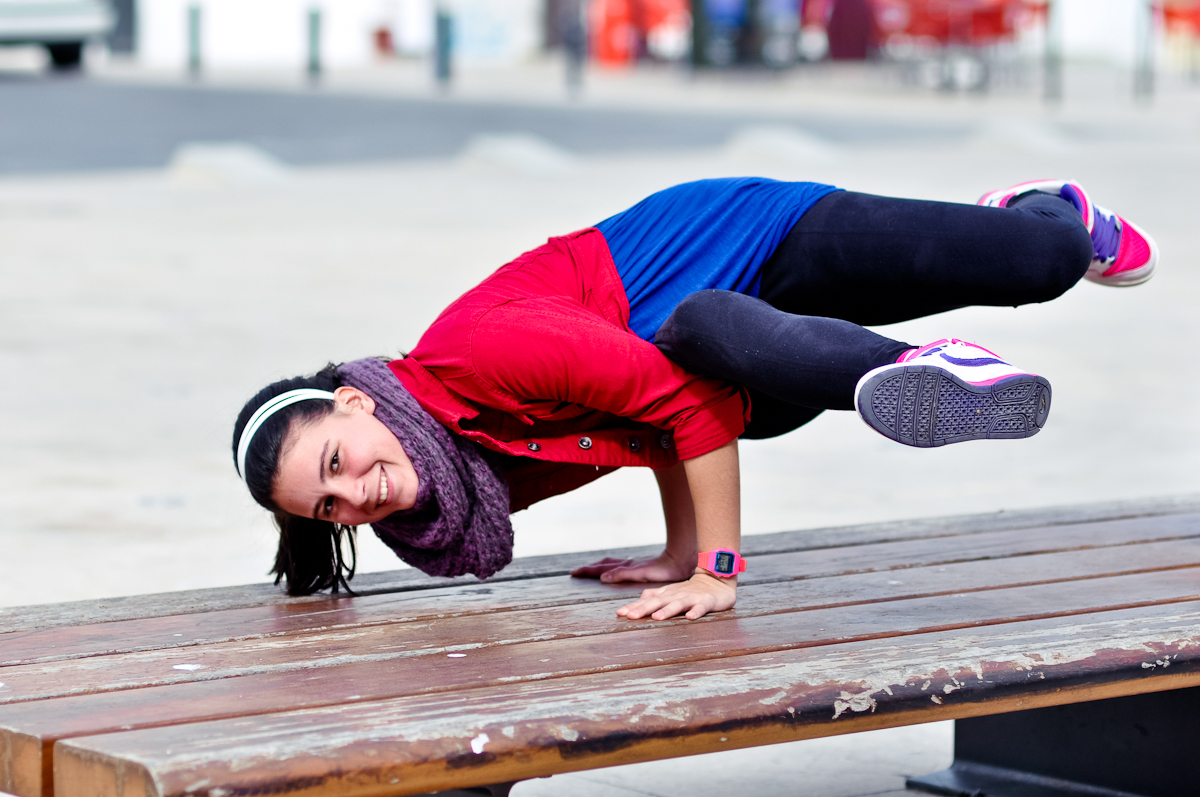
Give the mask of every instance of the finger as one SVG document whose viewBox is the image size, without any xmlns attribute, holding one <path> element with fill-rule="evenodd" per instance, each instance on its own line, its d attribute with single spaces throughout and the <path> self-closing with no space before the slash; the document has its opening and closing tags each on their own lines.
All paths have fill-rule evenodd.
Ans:
<svg viewBox="0 0 1200 797">
<path fill-rule="evenodd" d="M 664 620 L 675 616 L 683 612 L 688 609 L 688 603 L 682 600 L 676 599 L 657 610 L 650 616 L 655 620 Z"/>
<path fill-rule="evenodd" d="M 576 568 L 570 572 L 572 576 L 585 577 L 598 577 L 616 567 L 627 564 L 629 560 L 620 560 L 611 558 L 607 558 L 596 562 Z"/>
<path fill-rule="evenodd" d="M 605 571 L 600 577 L 605 583 L 614 583 L 626 581 L 635 581 L 639 579 L 630 577 L 630 573 L 637 572 L 629 568 L 621 566 L 615 566 Z"/>
<path fill-rule="evenodd" d="M 634 602 L 623 607 L 624 612 L 623 616 L 629 619 L 639 619 L 658 609 L 669 601 L 657 596 L 646 596 Z"/>
<path fill-rule="evenodd" d="M 610 568 L 618 565 L 627 564 L 629 560 L 622 560 L 609 557 L 604 558 L 604 559 L 593 562 L 576 569 L 606 568 Z"/>
<path fill-rule="evenodd" d="M 618 614 L 630 620 L 639 619 L 646 615 L 651 610 L 644 607 L 642 601 L 638 601 L 627 605 L 618 610 Z"/>
<path fill-rule="evenodd" d="M 622 565 L 611 568 L 601 575 L 601 580 L 607 583 L 647 581 L 654 580 L 646 577 L 648 568 L 644 567 L 632 567 Z"/>
<path fill-rule="evenodd" d="M 615 567 L 600 577 L 603 581 L 612 583 L 619 582 L 655 582 L 674 581 L 674 576 L 660 564 L 651 564 L 628 566 L 626 565 Z"/>
<path fill-rule="evenodd" d="M 617 609 L 617 616 L 628 619 L 638 619 L 643 615 L 637 611 L 638 603 L 633 603 L 627 604 Z"/>
</svg>

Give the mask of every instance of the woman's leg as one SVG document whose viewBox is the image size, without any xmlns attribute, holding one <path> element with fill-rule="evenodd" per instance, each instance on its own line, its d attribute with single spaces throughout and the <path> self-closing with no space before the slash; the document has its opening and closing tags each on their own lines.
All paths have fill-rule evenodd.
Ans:
<svg viewBox="0 0 1200 797">
<path fill-rule="evenodd" d="M 654 342 L 667 356 L 690 371 L 744 385 L 751 391 L 753 419 L 744 436 L 751 438 L 771 437 L 788 432 L 817 416 L 824 409 L 852 410 L 855 385 L 870 370 L 892 362 L 913 346 L 886 338 L 849 322 L 831 318 L 792 315 L 774 308 L 762 300 L 729 291 L 707 290 L 688 295 L 658 331 Z"/>
<path fill-rule="evenodd" d="M 740 438 L 753 440 L 773 438 L 788 433 L 806 424 L 821 414 L 824 410 L 795 405 L 750 388 L 746 388 L 751 401 L 752 416 Z"/>
<path fill-rule="evenodd" d="M 856 409 L 867 424 L 885 436 L 910 446 L 929 447 L 970 440 L 1023 438 L 1038 433 L 1044 424 L 1050 407 L 1050 384 L 1042 377 L 1022 371 L 982 347 L 947 339 L 917 349 L 839 319 L 792 315 L 772 307 L 762 300 L 729 291 L 705 290 L 687 296 L 657 332 L 655 343 L 666 355 L 689 370 L 744 385 L 751 393 L 753 419 L 742 436 L 753 439 L 777 436 L 804 425 L 825 409 Z"/>
<path fill-rule="evenodd" d="M 912 346 L 863 329 L 859 324 L 892 323 L 970 305 L 1016 305 L 1056 298 L 1081 278 L 1092 262 L 1093 243 L 1076 207 L 1059 197 L 1034 192 L 1015 198 L 1005 209 L 841 193 L 826 196 L 804 215 L 764 266 L 760 300 L 727 291 L 701 291 L 686 298 L 659 330 L 655 342 L 669 357 L 692 371 L 742 384 L 750 391 L 754 410 L 745 437 L 770 437 L 793 430 L 826 409 L 854 409 L 855 388 L 866 373 L 893 363 Z M 1045 420 L 1040 398 L 1030 417 Z"/>
<path fill-rule="evenodd" d="M 970 305 L 1012 306 L 1055 299 L 1082 278 L 1092 263 L 1093 243 L 1079 212 L 1068 200 L 1035 191 L 1017 197 L 1005 208 L 890 198 L 842 191 L 823 198 L 801 218 L 764 266 L 760 296 L 774 307 L 798 315 L 827 316 L 866 325 L 894 323 Z"/>
</svg>

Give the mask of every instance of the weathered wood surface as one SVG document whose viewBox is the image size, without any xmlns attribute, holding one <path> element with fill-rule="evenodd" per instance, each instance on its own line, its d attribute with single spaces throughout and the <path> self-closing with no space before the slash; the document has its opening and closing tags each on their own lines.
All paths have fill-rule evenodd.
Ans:
<svg viewBox="0 0 1200 797">
<path fill-rule="evenodd" d="M 832 644 L 856 635 L 901 634 L 968 623 L 991 623 L 1049 614 L 1103 610 L 1150 602 L 1170 602 L 1200 598 L 1200 568 L 1178 569 L 1180 557 L 1200 561 L 1200 541 L 1191 540 L 1157 544 L 1141 558 L 1134 553 L 1144 545 L 1089 553 L 1094 565 L 1074 580 L 1054 580 L 1078 553 L 1015 558 L 994 573 L 977 562 L 907 570 L 901 579 L 881 574 L 857 574 L 840 578 L 748 585 L 740 591 L 738 608 L 692 624 L 680 619 L 666 624 L 625 621 L 614 614 L 622 599 L 507 612 L 498 623 L 496 615 L 478 613 L 393 624 L 297 633 L 259 639 L 6 667 L 0 698 L 5 703 L 218 678 L 349 664 L 406 660 L 552 640 L 579 639 L 585 647 L 593 644 L 589 637 L 603 636 L 605 646 L 642 646 L 633 637 L 664 635 L 675 655 L 706 655 L 693 649 L 707 635 L 680 631 L 685 626 L 703 627 L 738 620 L 740 628 L 778 628 L 777 644 Z M 1135 573 L 1096 579 L 1097 575 L 1121 572 L 1132 562 Z M 814 625 L 831 631 L 828 637 L 809 638 Z M 712 632 L 720 640 L 724 629 Z M 0 725 L 7 724 L 0 709 Z"/>
<path fill-rule="evenodd" d="M 94 682 L 96 693 L 47 703 L 19 690 L 55 687 L 64 677 L 75 688 L 86 688 L 95 660 L 84 660 L 78 670 L 52 665 L 48 674 L 15 667 L 5 671 L 6 685 L 27 702 L 0 708 L 0 736 L 15 730 L 49 739 L 109 730 L 324 704 L 478 685 L 485 675 L 497 683 L 527 677 L 560 677 L 612 666 L 608 662 L 625 657 L 618 666 L 647 666 L 636 652 L 648 648 L 651 662 L 730 655 L 731 651 L 711 649 L 711 637 L 722 638 L 724 630 L 681 637 L 674 624 L 629 623 L 611 616 L 612 605 L 601 605 L 601 617 L 593 609 L 533 610 L 516 622 L 506 616 L 505 637 L 485 639 L 474 625 L 447 620 L 436 626 L 435 646 L 422 633 L 391 644 L 401 649 L 382 657 L 373 653 L 389 641 L 373 639 L 359 656 L 340 648 L 322 667 L 302 644 L 293 666 L 269 666 L 255 647 L 233 653 L 222 648 L 187 660 L 206 669 L 174 672 L 174 658 L 135 656 L 113 657 Z M 1006 573 L 988 573 L 977 563 L 914 571 L 904 584 L 871 573 L 842 579 L 845 591 L 818 590 L 799 612 L 788 605 L 793 583 L 746 590 L 745 605 L 701 623 L 740 622 L 739 637 L 744 646 L 756 640 L 759 647 L 832 645 L 848 640 L 975 624 L 1001 623 L 1043 614 L 1109 610 L 1130 605 L 1191 600 L 1200 592 L 1200 545 L 1189 540 L 1190 550 L 1173 543 L 1151 545 L 1155 555 L 1138 560 L 1121 551 L 1090 552 L 1093 563 L 1076 568 L 1076 580 L 1015 588 L 1005 585 L 1006 579 L 1029 578 L 1031 569 L 1045 573 L 1068 563 L 1061 553 L 1033 562 L 1014 560 Z M 408 658 L 438 656 L 466 650 L 482 670 L 467 666 L 410 668 Z M 1175 562 L 1176 553 L 1189 554 L 1194 566 L 1184 571 L 1155 571 L 1127 577 L 1113 577 L 1113 569 Z M 529 642 L 551 642 L 576 636 L 576 645 L 553 644 L 555 667 L 546 668 L 545 647 L 523 648 Z M 620 639 L 605 638 L 605 655 L 596 656 L 592 636 L 618 632 Z M 170 673 L 182 682 L 167 685 L 144 679 L 147 673 Z M 652 637 L 665 638 L 672 651 L 665 656 Z M 445 645 L 445 638 L 472 638 L 471 644 Z M 408 670 L 402 682 L 394 677 L 397 666 Z M 1106 577 L 1102 584 L 1085 583 L 1100 576 Z M 498 653 L 489 649 L 512 646 Z"/>
<path fill-rule="evenodd" d="M 592 580 L 545 577 L 509 582 L 464 585 L 398 593 L 284 604 L 16 632 L 0 635 L 0 665 L 7 666 L 88 656 L 196 645 L 301 632 L 444 618 L 470 614 L 627 598 L 640 592 L 641 587 L 602 585 Z M 787 580 L 814 579 L 1057 552 L 1107 548 L 1151 541 L 1200 539 L 1200 525 L 1192 515 L 1062 525 L 1051 535 L 1040 529 L 983 532 L 964 536 L 879 543 L 782 553 L 759 559 L 739 583 L 749 585 Z M 1042 577 L 1051 581 L 1057 574 Z"/>
<path fill-rule="evenodd" d="M 1061 618 L 1005 625 L 1002 630 L 967 630 L 734 657 L 702 663 L 668 664 L 635 671 L 529 681 L 485 688 L 90 737 L 59 742 L 54 760 L 57 795 L 196 797 L 265 793 L 348 797 L 413 794 L 459 785 L 492 783 L 573 770 L 833 734 L 1200 684 L 1200 607 L 1194 604 L 1107 613 L 1068 623 Z"/>
<path fill-rule="evenodd" d="M 558 646 L 525 648 L 519 644 L 499 657 L 470 655 L 452 668 L 410 670 L 400 679 L 395 666 L 382 666 L 378 660 L 339 661 L 321 669 L 310 666 L 141 689 L 129 689 L 49 701 L 38 700 L 0 708 L 0 746 L 28 748 L 22 794 L 37 794 L 42 751 L 61 738 L 209 719 L 363 701 L 532 678 L 561 677 L 592 671 L 598 662 L 589 642 L 577 651 Z M 884 633 L 904 633 L 904 623 L 893 613 L 875 615 L 876 625 L 863 625 L 863 612 L 851 613 L 847 610 L 874 601 L 904 601 L 907 612 L 924 612 L 936 622 L 928 604 L 907 603 L 914 597 L 989 592 L 1069 569 L 1076 581 L 1148 569 L 1196 566 L 1200 557 L 1200 540 L 1173 542 L 979 562 L 910 570 L 899 583 L 891 574 L 859 574 L 838 580 L 840 590 L 824 589 L 805 602 L 802 616 L 784 619 L 783 634 L 787 644 L 818 646 Z M 955 623 L 1009 620 L 1023 602 L 1002 596 L 1000 601 L 985 595 L 986 605 L 976 607 L 976 614 L 960 614 L 964 602 L 954 599 L 937 608 Z M 1131 589 L 1099 591 L 1105 599 L 1144 602 L 1175 594 L 1160 583 L 1150 592 L 1137 583 Z M 749 617 L 780 609 L 779 595 L 747 588 L 749 608 L 740 605 L 736 617 Z M 627 659 L 618 666 L 639 667 L 671 660 L 653 647 L 645 657 Z M 604 628 L 648 630 L 653 626 L 625 623 L 605 617 Z M 1191 571 L 1181 579 L 1183 596 L 1200 589 Z M 1044 593 L 1024 598 L 1035 612 L 1047 599 Z M 852 621 L 816 611 L 822 607 L 843 609 Z M 816 632 L 810 639 L 799 638 L 794 629 L 804 623 Z M 702 647 L 689 651 L 699 660 L 709 654 Z M 733 615 L 716 615 L 706 622 L 728 621 Z M 1064 601 L 1055 608 L 1061 613 L 1073 607 Z M 614 657 L 623 652 L 615 647 L 607 654 Z M 746 644 L 758 637 L 742 635 Z M 190 675 L 194 679 L 207 674 L 201 671 Z M 1088 584 L 1087 595 L 1096 593 Z"/>
<path fill-rule="evenodd" d="M 1100 520 L 1200 512 L 1200 494 L 1032 509 L 917 519 L 746 536 L 742 547 L 748 556 L 800 550 L 858 545 L 889 541 L 952 536 L 1010 529 L 1046 527 Z M 270 583 L 64 603 L 0 608 L 0 634 L 15 631 L 197 613 L 247 607 L 320 602 L 323 597 L 289 598 Z M 580 554 L 569 554 L 532 557 L 516 561 L 488 583 L 565 574 L 594 555 L 638 556 L 658 553 L 660 546 L 652 545 Z M 362 575 L 353 581 L 358 594 L 369 595 L 477 582 L 472 578 L 432 579 L 410 569 Z"/>
<path fill-rule="evenodd" d="M 473 709 L 514 695 L 573 695 L 614 707 L 620 683 L 639 682 L 642 697 L 661 671 L 672 685 L 688 672 L 724 685 L 780 655 L 795 657 L 808 680 L 782 680 L 777 690 L 836 688 L 848 708 L 823 715 L 811 707 L 785 728 L 731 713 L 739 745 L 843 732 L 883 718 L 893 725 L 1023 707 L 1022 701 L 1101 697 L 1192 682 L 1190 651 L 1200 642 L 1200 501 L 1186 500 L 1141 504 L 1142 518 L 1128 505 L 1097 510 L 967 518 L 961 535 L 938 523 L 852 529 L 846 545 L 830 546 L 822 531 L 768 536 L 741 586 L 738 609 L 696 622 L 632 622 L 616 619 L 614 609 L 640 589 L 549 575 L 549 562 L 516 564 L 523 577 L 497 582 L 404 589 L 346 600 L 325 598 L 245 604 L 200 600 L 207 609 L 180 615 L 151 600 L 121 619 L 67 625 L 37 610 L 24 629 L 0 635 L 0 789 L 25 797 L 97 797 L 160 782 L 168 795 L 176 754 L 191 733 L 215 761 L 224 754 L 231 769 L 191 794 L 234 794 L 255 778 L 279 775 L 270 791 L 322 794 L 348 787 L 353 794 L 402 794 L 509 779 L 494 773 L 562 771 L 723 748 L 693 710 L 680 704 L 670 711 L 693 718 L 666 735 L 642 734 L 649 725 L 609 718 L 609 734 L 506 753 L 481 769 L 468 737 L 446 735 L 435 722 L 427 740 L 421 727 L 439 706 L 456 706 L 449 722 L 467 722 Z M 848 721 L 867 700 L 843 669 L 823 669 L 844 652 L 861 669 L 870 650 L 893 659 L 914 644 L 928 655 L 914 672 L 932 672 L 934 649 L 946 652 L 962 639 L 986 640 L 1052 667 L 1076 662 L 1076 683 L 1064 668 L 1020 679 L 960 679 L 952 701 L 925 704 L 911 689 L 893 689 L 886 710 Z M 418 745 L 420 758 L 400 780 L 355 769 L 359 751 L 332 767 L 358 786 L 321 774 L 303 777 L 325 753 L 294 768 L 283 759 L 239 758 L 249 736 L 220 752 L 208 729 L 246 728 L 264 746 L 284 717 L 353 717 L 370 707 L 398 706 L 387 732 L 352 720 L 338 738 L 367 729 L 347 750 L 373 745 Z M 1106 652 L 1086 636 L 1108 620 L 1124 622 L 1120 647 Z M 126 761 L 120 743 L 139 745 L 155 735 L 176 741 L 176 748 L 137 747 Z M 1147 654 L 1180 656 L 1143 668 Z M 548 697 L 553 724 L 562 708 Z M 757 701 L 734 689 L 727 699 Z M 876 668 L 916 660 L 875 661 Z M 273 750 L 287 750 L 288 730 Z M 72 609 L 71 617 L 101 617 Z M 415 761 L 411 749 L 395 760 Z M 437 757 L 452 748 L 458 758 Z"/>
<path fill-rule="evenodd" d="M 123 688 L 114 693 L 47 702 L 37 701 L 0 709 L 0 735 L 8 744 L 28 747 L 24 769 L 39 772 L 38 751 L 60 738 L 128 728 L 149 727 L 193 720 L 367 700 L 530 679 L 561 678 L 606 669 L 657 666 L 668 662 L 709 659 L 788 647 L 836 645 L 841 642 L 976 624 L 1003 623 L 1047 613 L 1092 612 L 1135 604 L 1193 599 L 1200 590 L 1200 579 L 1194 567 L 1200 548 L 1196 540 L 1181 541 L 914 569 L 903 572 L 904 583 L 886 574 L 861 574 L 803 584 L 789 583 L 748 587 L 736 613 L 717 615 L 704 622 L 723 623 L 738 618 L 737 648 L 727 651 L 728 632 L 693 633 L 683 640 L 671 624 L 626 623 L 613 618 L 611 602 L 600 617 L 573 607 L 561 618 L 557 610 L 534 610 L 525 628 L 556 635 L 590 636 L 612 630 L 637 631 L 640 639 L 605 640 L 601 654 L 588 638 L 570 647 L 538 635 L 458 646 L 471 654 L 448 669 L 440 661 L 416 670 L 406 666 L 402 679 L 371 652 L 357 658 L 338 648 L 328 668 L 313 670 L 305 648 L 284 648 L 299 655 L 295 667 L 264 671 L 252 648 L 232 660 L 254 659 L 252 667 L 176 673 L 194 683 L 148 689 L 129 689 L 130 681 L 101 682 L 101 688 Z M 85 658 L 82 673 L 63 672 L 61 664 L 49 665 L 51 685 L 64 677 L 77 687 L 97 661 Z M 993 595 L 1007 583 L 1027 584 L 1070 569 L 1074 581 L 1055 581 Z M 469 627 L 458 628 L 448 619 L 435 631 L 453 638 L 482 638 Z M 805 586 L 817 588 L 798 613 L 786 592 Z M 413 655 L 443 654 L 452 647 L 418 648 Z M 1132 578 L 1113 578 L 1114 573 L 1152 570 Z M 111 661 L 128 665 L 137 656 L 111 657 Z M 506 615 L 505 630 L 515 634 L 514 622 Z M 7 668 L 5 678 L 20 673 L 23 668 Z M 1188 571 L 1162 570 L 1192 563 Z M 21 777 L 32 784 L 38 776 L 27 773 Z M 157 669 L 168 673 L 171 659 Z M 378 641 L 365 647 L 369 652 L 381 645 Z"/>
</svg>

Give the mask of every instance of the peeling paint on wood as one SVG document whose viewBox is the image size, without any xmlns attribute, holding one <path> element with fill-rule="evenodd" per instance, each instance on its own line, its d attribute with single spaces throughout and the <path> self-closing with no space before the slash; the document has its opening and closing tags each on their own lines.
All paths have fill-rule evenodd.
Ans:
<svg viewBox="0 0 1200 797">
<path fill-rule="evenodd" d="M 620 763 L 1200 684 L 1200 498 L 1160 505 L 1161 517 L 1108 519 L 1095 510 L 963 519 L 960 534 L 944 520 L 851 529 L 839 549 L 831 532 L 764 538 L 755 577 L 743 584 L 738 609 L 697 622 L 627 622 L 611 616 L 623 594 L 597 584 L 546 577 L 548 562 L 519 565 L 520 581 L 418 589 L 354 600 L 266 601 L 245 607 L 197 598 L 191 615 L 158 617 L 153 600 L 142 604 L 144 614 L 117 623 L 57 628 L 50 614 L 37 615 L 49 631 L 0 633 L 3 682 L 0 710 L 0 787 L 23 797 L 245 797 L 272 794 L 312 797 L 394 797 Z M 538 603 L 557 589 L 561 605 L 545 608 Z"/>
<path fill-rule="evenodd" d="M 889 641 L 783 652 L 762 663 L 755 655 L 723 660 L 699 671 L 695 665 L 668 665 L 641 671 L 583 676 L 427 697 L 418 697 L 88 738 L 60 743 L 59 763 L 73 759 L 76 750 L 140 764 L 161 780 L 161 797 L 182 794 L 199 772 L 233 795 L 266 790 L 307 794 L 369 794 L 340 779 L 347 761 L 370 783 L 401 776 L 417 767 L 440 773 L 420 782 L 420 789 L 469 784 L 475 775 L 501 780 L 543 774 L 546 767 L 582 768 L 656 740 L 675 739 L 679 756 L 716 742 L 704 734 L 723 734 L 735 744 L 765 735 L 776 741 L 832 733 L 850 717 L 878 716 L 878 727 L 945 718 L 944 710 L 1004 701 L 1010 709 L 1019 695 L 1027 704 L 1040 695 L 1058 695 L 1081 680 L 1110 685 L 1157 677 L 1139 666 L 1168 656 L 1195 683 L 1200 683 L 1200 606 L 1175 614 L 1134 610 L 1083 620 L 1067 632 L 1044 621 L 1026 622 L 999 635 L 994 629 L 975 629 Z M 482 734 L 489 735 L 485 762 L 470 746 Z M 934 693 L 922 709 L 912 702 L 928 681 Z M 285 786 L 290 772 L 306 773 L 294 786 Z M 562 739 L 562 726 L 579 734 L 573 742 Z M 941 688 L 956 681 L 963 686 L 946 695 Z M 782 690 L 786 699 L 763 704 Z"/>
<path fill-rule="evenodd" d="M 640 660 L 678 661 L 681 656 L 733 655 L 740 650 L 836 643 L 870 635 L 890 635 L 951 627 L 964 623 L 1010 622 L 1026 617 L 1117 608 L 1124 605 L 1191 599 L 1200 594 L 1200 580 L 1187 569 L 1093 580 L 1060 582 L 1016 588 L 1004 593 L 978 592 L 880 602 L 879 575 L 860 574 L 813 582 L 786 582 L 745 588 L 734 613 L 712 616 L 698 622 L 632 623 L 615 617 L 616 603 L 504 613 L 504 623 L 479 615 L 392 626 L 372 626 L 263 639 L 4 668 L 8 687 L 0 694 L 0 704 L 51 697 L 362 663 L 409 659 L 539 641 L 579 639 L 605 634 L 635 646 Z M 670 627 L 693 627 L 686 652 L 669 642 L 642 644 L 646 634 L 671 636 Z M 594 657 L 596 671 L 629 666 L 609 641 L 602 655 Z M 761 639 L 740 639 L 712 626 L 730 622 Z M 784 618 L 779 610 L 802 605 L 801 617 Z M 1033 565 L 1032 557 L 1020 557 L 1018 574 Z M 780 629 L 769 641 L 758 629 L 770 627 Z M 176 670 L 177 665 L 203 665 L 205 669 L 193 671 Z M 911 583 L 920 584 L 923 577 L 914 569 Z M 942 573 L 931 573 L 933 592 Z M 968 576 L 976 563 L 960 565 Z M 559 668 L 543 668 L 547 675 Z M 833 634 L 813 630 L 814 625 Z M 651 648 L 660 655 L 649 658 Z"/>
</svg>

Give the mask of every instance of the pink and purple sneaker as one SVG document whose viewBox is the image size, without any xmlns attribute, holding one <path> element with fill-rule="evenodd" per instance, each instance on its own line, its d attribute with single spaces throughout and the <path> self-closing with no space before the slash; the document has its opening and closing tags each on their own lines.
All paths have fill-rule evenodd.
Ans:
<svg viewBox="0 0 1200 797">
<path fill-rule="evenodd" d="M 1138 226 L 1114 213 L 1092 203 L 1089 196 L 1079 184 L 1070 180 L 1042 180 L 1026 182 L 987 193 L 978 201 L 979 206 L 1006 207 L 1016 197 L 1035 191 L 1060 197 L 1072 203 L 1080 213 L 1093 242 L 1093 263 L 1084 277 L 1101 285 L 1124 287 L 1140 284 L 1150 279 L 1154 272 L 1159 258 L 1159 250 L 1155 241 Z"/>
<path fill-rule="evenodd" d="M 1021 439 L 1037 434 L 1046 422 L 1051 402 L 1051 386 L 1046 378 L 1026 372 L 979 346 L 956 339 L 943 339 L 903 353 L 897 362 L 871 370 L 860 379 L 855 390 L 855 406 L 861 418 L 873 429 L 892 440 L 914 447 L 932 447 L 978 439 Z"/>
</svg>

